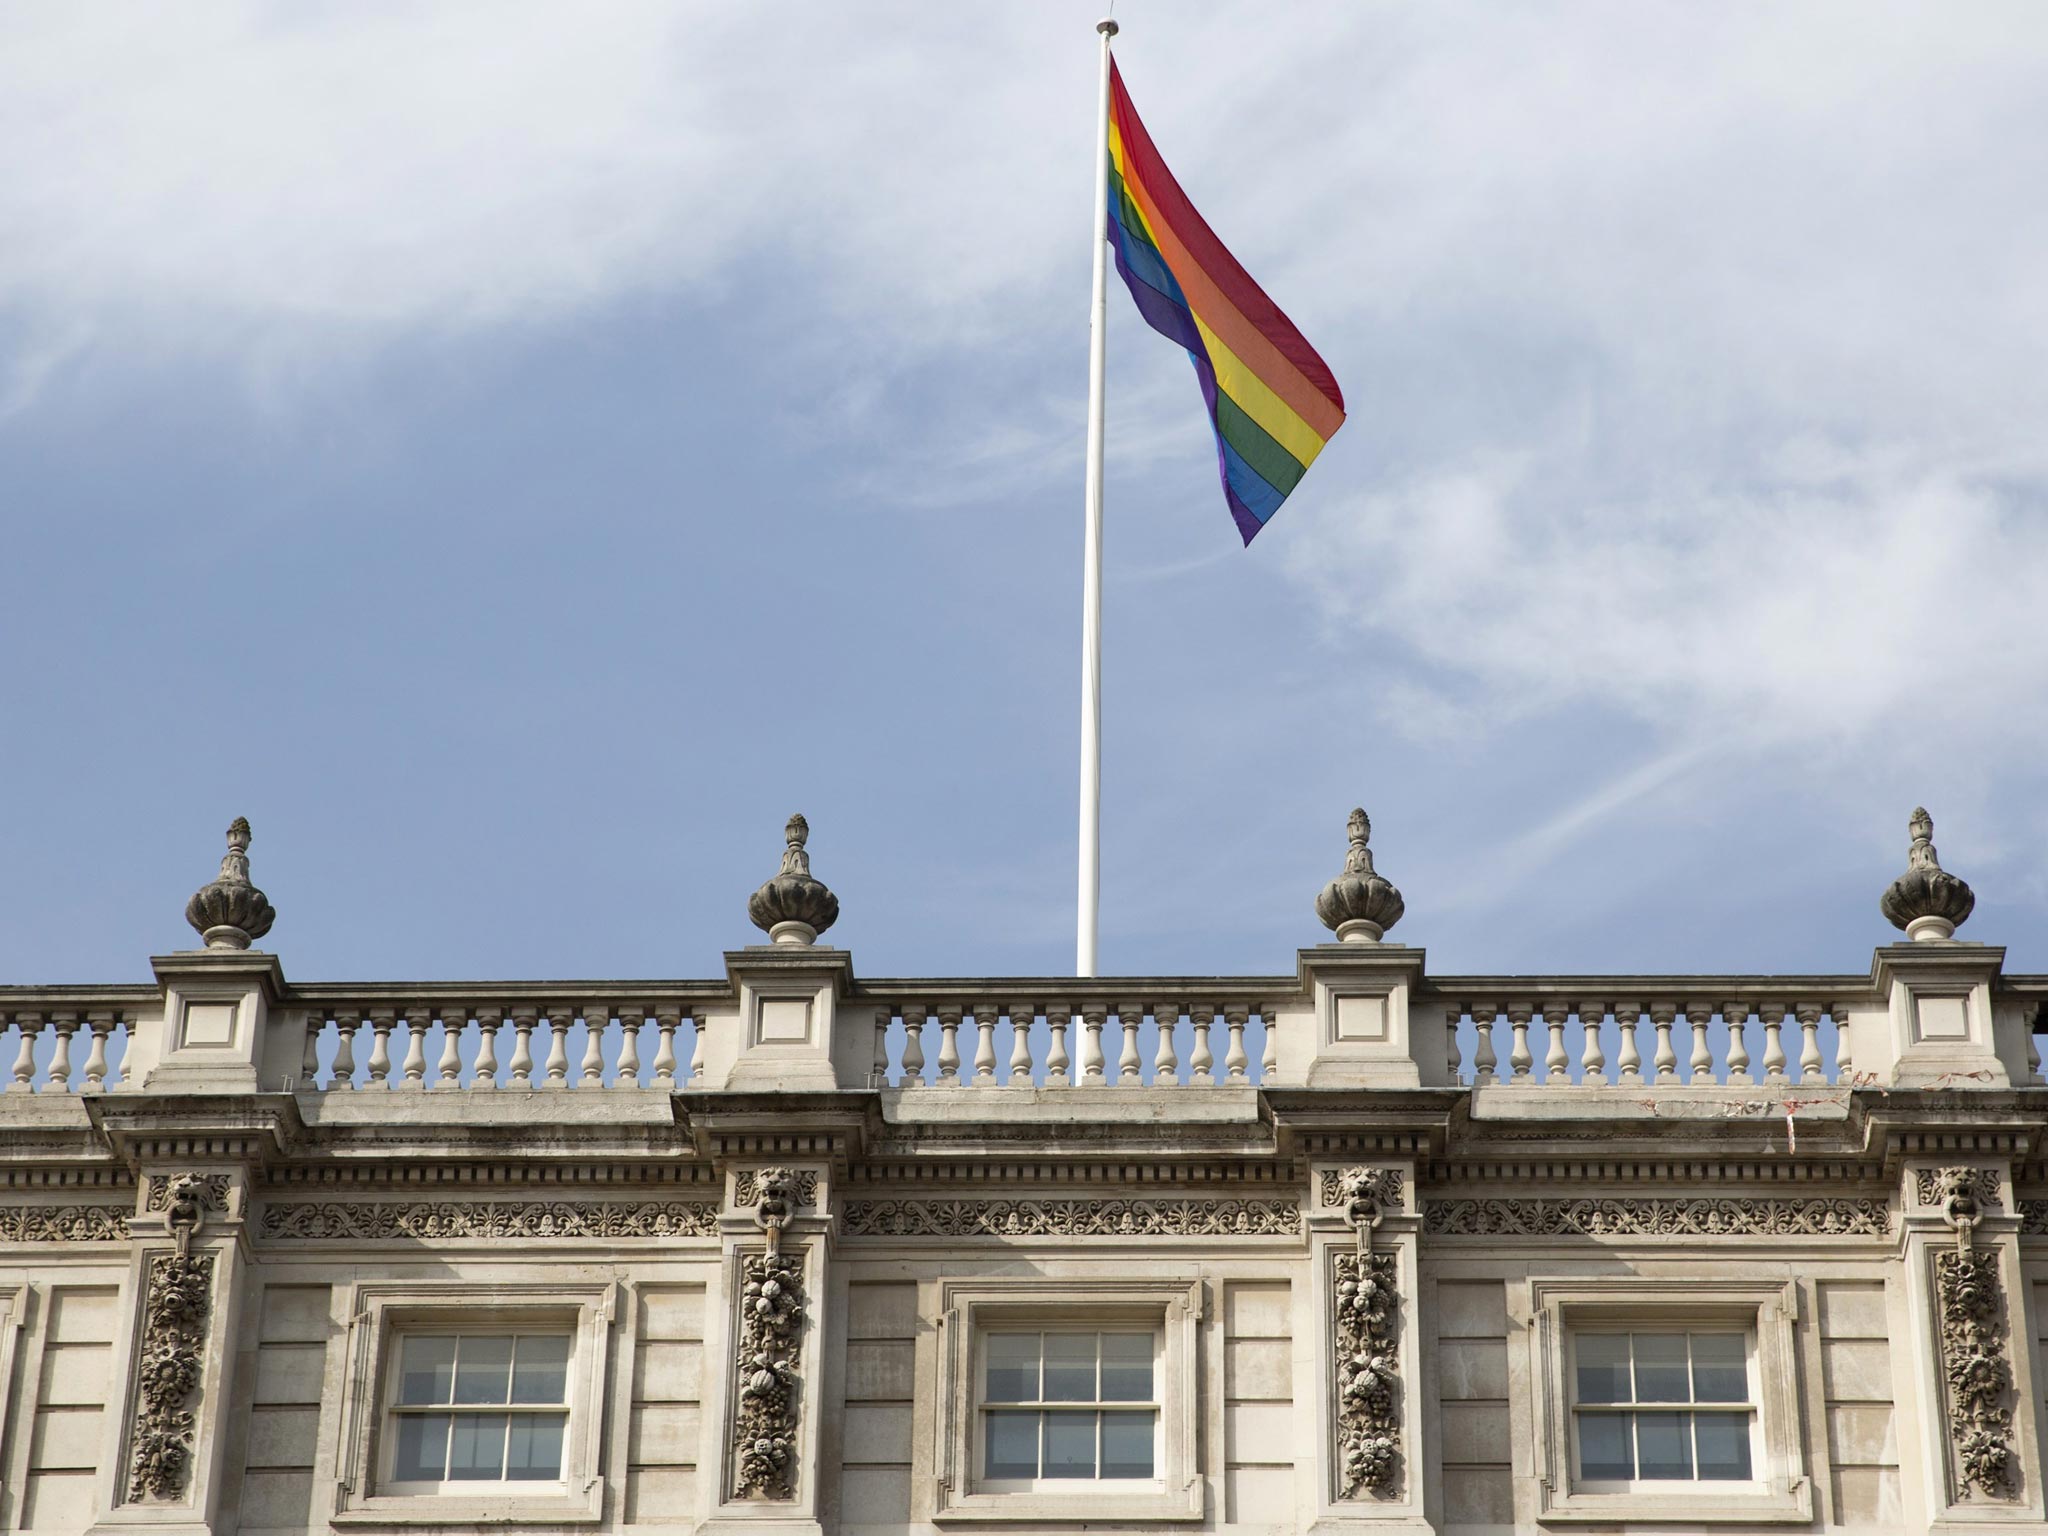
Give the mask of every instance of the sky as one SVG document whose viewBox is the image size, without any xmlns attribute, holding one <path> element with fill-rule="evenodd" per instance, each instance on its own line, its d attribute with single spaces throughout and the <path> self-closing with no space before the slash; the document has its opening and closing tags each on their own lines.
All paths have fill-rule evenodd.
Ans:
<svg viewBox="0 0 2048 1536">
<path fill-rule="evenodd" d="M 197 944 L 181 913 L 242 814 L 293 980 L 718 976 L 798 809 L 861 976 L 1062 974 L 1073 966 L 1083 459 L 1098 4 L 208 4 L 0 9 L 0 981 L 143 981 L 150 956 Z M 1289 974 L 1358 803 L 1433 973 L 1865 971 L 1918 803 L 1979 903 L 1961 937 L 2008 945 L 2010 970 L 2048 970 L 2048 624 L 2037 607 L 2048 565 L 2048 12 L 2034 4 L 1118 4 L 1120 67 L 1155 142 L 1213 228 L 1330 362 L 1351 417 L 1265 533 L 1239 548 L 1188 360 L 1109 295 L 1101 956 L 1110 974 Z"/>
</svg>

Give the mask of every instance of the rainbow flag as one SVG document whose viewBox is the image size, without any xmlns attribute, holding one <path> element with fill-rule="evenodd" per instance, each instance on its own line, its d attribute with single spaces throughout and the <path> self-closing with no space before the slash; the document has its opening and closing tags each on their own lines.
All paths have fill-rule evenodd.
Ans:
<svg viewBox="0 0 2048 1536">
<path fill-rule="evenodd" d="M 1159 157 L 1112 62 L 1108 231 L 1119 271 L 1147 323 L 1186 349 L 1199 378 L 1214 428 L 1221 479 L 1229 507 L 1247 546 L 1272 516 L 1346 417 L 1341 392 L 1321 357 L 1215 236 Z"/>
</svg>

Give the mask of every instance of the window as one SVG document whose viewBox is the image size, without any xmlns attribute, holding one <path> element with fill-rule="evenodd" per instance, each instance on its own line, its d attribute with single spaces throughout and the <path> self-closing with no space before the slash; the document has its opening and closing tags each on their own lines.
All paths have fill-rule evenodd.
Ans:
<svg viewBox="0 0 2048 1536">
<path fill-rule="evenodd" d="M 562 1284 L 523 1282 L 363 1282 L 353 1291 L 334 1525 L 564 1525 L 596 1522 L 603 1512 L 606 1481 L 600 1455 L 605 1387 L 617 1288 L 610 1283 Z"/>
<path fill-rule="evenodd" d="M 1798 1286 L 1781 1280 L 1629 1275 L 1529 1280 L 1520 1287 L 1533 1355 L 1529 1398 L 1522 1400 L 1539 1457 L 1537 1515 L 1547 1523 L 1682 1519 L 1691 1524 L 1811 1521 L 1812 1495 L 1799 1440 L 1793 1331 L 1797 1320 Z"/>
<path fill-rule="evenodd" d="M 1104 1278 L 947 1278 L 940 1281 L 941 1378 L 934 1515 L 935 1521 L 1133 1522 L 1201 1519 L 1203 1490 L 1194 1465 L 1200 1394 L 1194 1368 L 1202 1294 L 1198 1281 L 1117 1277 Z"/>
<path fill-rule="evenodd" d="M 389 1485 L 433 1493 L 455 1484 L 561 1482 L 567 1421 L 567 1383 L 572 1341 L 566 1331 L 515 1333 L 402 1333 L 389 1413 Z"/>
<path fill-rule="evenodd" d="M 1756 1413 L 1752 1402 L 1749 1336 L 1742 1332 L 1585 1332 L 1573 1335 L 1574 1377 L 1573 1427 L 1579 1485 L 1609 1484 L 1617 1486 L 1691 1481 L 1748 1483 L 1753 1478 Z"/>
<path fill-rule="evenodd" d="M 1076 1481 L 1151 1483 L 1157 1473 L 1160 1414 L 1155 1392 L 1158 1335 L 1150 1332 L 990 1332 L 982 1338 L 982 1483 L 1027 1487 Z"/>
</svg>

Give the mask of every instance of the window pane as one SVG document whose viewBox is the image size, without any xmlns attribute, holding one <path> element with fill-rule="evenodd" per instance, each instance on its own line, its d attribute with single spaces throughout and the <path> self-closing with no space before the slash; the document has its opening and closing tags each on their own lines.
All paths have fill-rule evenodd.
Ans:
<svg viewBox="0 0 2048 1536">
<path fill-rule="evenodd" d="M 1043 1478 L 1092 1478 L 1095 1474 L 1096 1414 L 1089 1412 L 1049 1412 L 1043 1415 Z"/>
<path fill-rule="evenodd" d="M 1044 1336 L 1044 1369 L 1043 1400 L 1050 1402 L 1092 1402 L 1097 1398 L 1095 1373 L 1097 1338 L 1095 1334 L 1061 1334 L 1049 1333 Z"/>
<path fill-rule="evenodd" d="M 1626 1402 L 1630 1400 L 1627 1334 L 1579 1334 L 1574 1339 L 1577 1379 L 1577 1401 L 1588 1403 Z"/>
<path fill-rule="evenodd" d="M 1639 1333 L 1632 1335 L 1635 1372 L 1635 1402 L 1690 1402 L 1690 1383 L 1688 1378 L 1686 1337 L 1682 1334 L 1660 1334 Z"/>
<path fill-rule="evenodd" d="M 449 1420 L 445 1414 L 407 1414 L 396 1416 L 396 1441 L 392 1476 L 398 1482 L 438 1482 L 444 1479 Z"/>
<path fill-rule="evenodd" d="M 1693 1374 L 1693 1400 L 1700 1402 L 1747 1402 L 1746 1338 L 1739 1334 L 1693 1334 L 1691 1338 Z"/>
<path fill-rule="evenodd" d="M 1101 1399 L 1105 1401 L 1152 1401 L 1154 1335 L 1146 1334 L 1105 1334 L 1101 1336 Z"/>
<path fill-rule="evenodd" d="M 1039 1414 L 1032 1411 L 1002 1410 L 989 1412 L 986 1416 L 984 1459 L 984 1475 L 991 1479 L 1028 1479 L 1037 1477 L 1037 1455 L 1039 1435 Z"/>
<path fill-rule="evenodd" d="M 1634 1478 L 1634 1465 L 1631 1441 L 1631 1415 L 1624 1413 L 1588 1413 L 1577 1416 L 1579 1438 L 1581 1476 L 1587 1480 L 1606 1481 L 1626 1481 Z"/>
<path fill-rule="evenodd" d="M 1691 1479 L 1693 1475 L 1690 1414 L 1683 1412 L 1645 1412 L 1635 1414 L 1640 1479 Z"/>
<path fill-rule="evenodd" d="M 986 1383 L 984 1400 L 992 1402 L 1038 1401 L 1038 1375 L 1039 1341 L 1037 1334 L 995 1334 L 988 1336 L 986 1343 Z"/>
<path fill-rule="evenodd" d="M 401 1351 L 399 1402 L 403 1404 L 448 1403 L 453 1376 L 456 1342 L 452 1337 L 414 1336 L 403 1337 Z"/>
<path fill-rule="evenodd" d="M 502 1477 L 506 1440 L 507 1417 L 504 1413 L 486 1414 L 455 1414 L 449 1441 L 449 1480 L 498 1480 Z"/>
<path fill-rule="evenodd" d="M 1154 1424 L 1156 1415 L 1152 1412 L 1112 1411 L 1102 1413 L 1101 1445 L 1102 1449 L 1101 1476 L 1105 1478 L 1150 1478 L 1154 1476 Z"/>
<path fill-rule="evenodd" d="M 1749 1415 L 1742 1413 L 1700 1413 L 1695 1416 L 1698 1459 L 1698 1476 L 1704 1480 L 1729 1480 L 1746 1481 L 1751 1478 Z"/>
<path fill-rule="evenodd" d="M 565 1403 L 566 1373 L 570 1347 L 569 1337 L 560 1335 L 521 1336 L 517 1341 L 512 1381 L 512 1403 Z"/>
<path fill-rule="evenodd" d="M 462 1404 L 502 1404 L 506 1402 L 514 1341 L 510 1337 L 466 1335 L 459 1338 L 453 1401 Z"/>
<path fill-rule="evenodd" d="M 567 1414 L 523 1414 L 513 1416 L 510 1425 L 506 1475 L 509 1480 L 553 1480 L 560 1477 Z"/>
</svg>

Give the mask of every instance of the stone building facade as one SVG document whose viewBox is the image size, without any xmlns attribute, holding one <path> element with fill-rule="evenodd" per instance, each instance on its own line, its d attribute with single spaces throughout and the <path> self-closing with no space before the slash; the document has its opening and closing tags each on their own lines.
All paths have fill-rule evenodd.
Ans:
<svg viewBox="0 0 2048 1536">
<path fill-rule="evenodd" d="M 2048 1097 L 2033 1032 L 2048 977 L 2006 975 L 2002 949 L 1953 937 L 1973 898 L 1937 861 L 1924 815 L 1883 913 L 1907 934 L 1858 972 L 1799 976 L 1432 976 L 1422 950 L 1387 939 L 1403 903 L 1372 861 L 1362 812 L 1342 871 L 1315 904 L 1333 940 L 1298 952 L 1292 973 L 1247 977 L 866 979 L 820 937 L 838 913 L 791 822 L 782 869 L 749 904 L 769 943 L 732 951 L 710 981 L 302 984 L 258 947 L 274 916 L 249 876 L 246 823 L 187 915 L 207 947 L 157 957 L 151 986 L 0 987 L 0 1129 L 0 1528 L 55 1532 L 723 1532 L 779 1536 L 975 1532 L 2000 1531 L 2041 1528 L 2048 1383 Z"/>
</svg>

